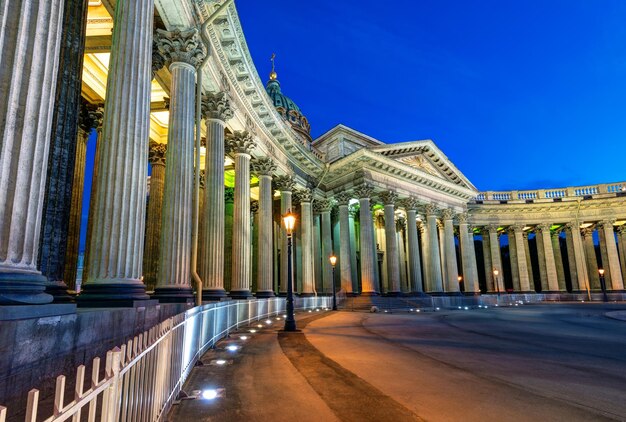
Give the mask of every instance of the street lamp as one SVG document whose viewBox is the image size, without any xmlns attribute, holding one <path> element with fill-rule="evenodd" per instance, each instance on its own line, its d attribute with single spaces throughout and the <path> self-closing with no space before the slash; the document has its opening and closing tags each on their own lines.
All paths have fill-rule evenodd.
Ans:
<svg viewBox="0 0 626 422">
<path fill-rule="evenodd" d="M 292 263 L 291 259 L 292 237 L 296 219 L 295 215 L 291 213 L 291 209 L 288 209 L 286 214 L 282 217 L 287 237 L 287 287 L 286 310 L 286 315 L 284 327 L 284 331 L 297 331 L 294 313 L 294 307 L 292 279 Z"/>
<path fill-rule="evenodd" d="M 601 289 L 603 294 L 603 300 L 604 302 L 608 302 L 608 298 L 606 290 L 606 286 L 604 274 L 605 274 L 605 270 L 601 268 L 597 270 L 599 271 Z"/>
<path fill-rule="evenodd" d="M 496 269 L 494 269 L 493 272 L 494 276 L 494 280 L 497 292 L 497 295 L 500 296 L 499 284 L 498 279 L 499 271 Z"/>
<path fill-rule="evenodd" d="M 332 310 L 336 311 L 337 310 L 336 297 L 335 274 L 335 268 L 337 261 L 337 257 L 333 254 L 331 254 L 329 258 L 330 263 L 332 267 L 332 285 L 333 303 Z"/>
<path fill-rule="evenodd" d="M 459 291 L 461 291 L 461 283 L 463 282 L 463 278 L 460 274 L 457 278 L 458 279 L 459 287 Z"/>
</svg>

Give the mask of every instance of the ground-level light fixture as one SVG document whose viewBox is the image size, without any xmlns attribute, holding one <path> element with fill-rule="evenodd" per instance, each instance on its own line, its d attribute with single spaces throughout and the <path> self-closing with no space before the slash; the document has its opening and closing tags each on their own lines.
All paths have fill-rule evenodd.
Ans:
<svg viewBox="0 0 626 422">
<path fill-rule="evenodd" d="M 237 351 L 239 348 L 239 346 L 235 345 L 230 345 L 226 347 L 227 350 L 233 352 Z"/>
<path fill-rule="evenodd" d="M 207 389 L 202 391 L 202 398 L 208 400 L 212 400 L 218 397 L 219 394 L 217 389 Z"/>
</svg>

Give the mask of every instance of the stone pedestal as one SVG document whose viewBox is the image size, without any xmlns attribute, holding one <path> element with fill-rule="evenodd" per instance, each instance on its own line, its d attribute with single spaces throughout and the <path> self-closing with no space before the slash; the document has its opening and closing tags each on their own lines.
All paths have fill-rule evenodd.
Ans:
<svg viewBox="0 0 626 422">
<path fill-rule="evenodd" d="M 0 89 L 5 97 L 0 103 L 0 305 L 16 305 L 45 304 L 52 301 L 52 296 L 44 292 L 46 279 L 37 268 L 39 244 L 50 139 L 53 106 L 55 97 L 62 23 L 63 2 L 59 0 L 40 1 L 24 0 L 6 0 L 1 4 L 3 25 L 0 29 Z"/>
</svg>

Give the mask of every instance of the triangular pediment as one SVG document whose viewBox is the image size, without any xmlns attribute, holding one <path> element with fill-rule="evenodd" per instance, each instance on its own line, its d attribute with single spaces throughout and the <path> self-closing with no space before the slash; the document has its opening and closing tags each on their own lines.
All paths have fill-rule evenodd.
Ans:
<svg viewBox="0 0 626 422">
<path fill-rule="evenodd" d="M 467 179 L 435 144 L 432 140 L 423 140 L 385 145 L 373 148 L 370 150 L 388 158 L 431 175 L 470 189 L 475 189 L 471 182 Z"/>
</svg>

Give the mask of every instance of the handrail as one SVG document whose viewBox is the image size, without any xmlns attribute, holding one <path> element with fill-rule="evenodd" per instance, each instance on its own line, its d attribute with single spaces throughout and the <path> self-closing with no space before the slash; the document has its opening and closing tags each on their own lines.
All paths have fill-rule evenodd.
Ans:
<svg viewBox="0 0 626 422">
<path fill-rule="evenodd" d="M 615 182 L 615 183 L 557 188 L 530 190 L 492 191 L 484 191 L 477 194 L 474 199 L 476 201 L 513 201 L 518 200 L 525 201 L 532 200 L 551 199 L 556 200 L 564 198 L 576 198 L 604 194 L 612 194 L 617 195 L 622 193 L 626 193 L 626 182 Z"/>
</svg>

